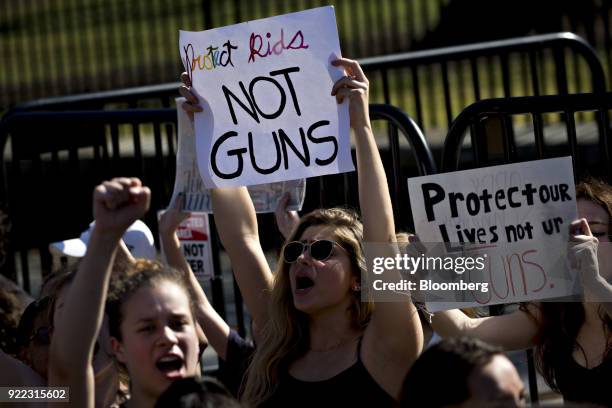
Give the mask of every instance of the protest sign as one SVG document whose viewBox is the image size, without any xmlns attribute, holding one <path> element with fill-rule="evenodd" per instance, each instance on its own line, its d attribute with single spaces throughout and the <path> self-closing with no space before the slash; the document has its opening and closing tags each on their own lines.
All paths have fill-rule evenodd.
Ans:
<svg viewBox="0 0 612 408">
<path fill-rule="evenodd" d="M 176 175 L 173 193 L 170 201 L 169 208 L 176 208 L 181 195 L 180 211 L 199 212 L 212 213 L 212 205 L 210 191 L 204 187 L 198 168 L 195 147 L 195 135 L 193 123 L 189 118 L 187 114 L 181 107 L 185 100 L 184 98 L 176 98 L 178 125 L 178 143 L 176 165 Z M 256 211 L 260 213 L 275 212 L 278 203 L 285 193 L 289 193 L 288 210 L 300 211 L 304 200 L 306 183 L 304 179 L 249 186 L 248 189 Z"/>
<path fill-rule="evenodd" d="M 202 284 L 213 277 L 214 269 L 212 258 L 212 251 L 210 241 L 210 229 L 209 225 L 208 214 L 197 212 L 192 212 L 189 217 L 179 224 L 176 233 L 181 245 L 181 250 L 186 260 L 189 264 L 198 281 Z M 158 211 L 158 220 L 163 212 L 163 211 Z M 164 255 L 162 247 L 162 255 Z"/>
<path fill-rule="evenodd" d="M 408 185 L 415 228 L 421 242 L 434 243 L 445 242 L 445 251 L 450 254 L 464 253 L 486 257 L 485 266 L 477 278 L 487 281 L 491 289 L 485 293 L 472 293 L 462 300 L 462 307 L 563 297 L 577 292 L 576 276 L 570 273 L 566 263 L 566 258 L 570 223 L 577 218 L 575 192 L 571 158 L 565 157 L 462 171 L 408 179 Z M 461 278 L 475 279 L 476 275 L 468 273 Z"/>
<path fill-rule="evenodd" d="M 182 61 L 204 111 L 195 115 L 196 149 L 199 169 L 206 187 L 252 185 L 305 178 L 354 170 L 350 152 L 348 100 L 339 105 L 331 94 L 332 85 L 345 74 L 343 70 L 332 66 L 330 62 L 341 56 L 333 7 L 323 7 L 296 13 L 262 19 L 200 32 L 180 31 L 179 47 Z"/>
</svg>

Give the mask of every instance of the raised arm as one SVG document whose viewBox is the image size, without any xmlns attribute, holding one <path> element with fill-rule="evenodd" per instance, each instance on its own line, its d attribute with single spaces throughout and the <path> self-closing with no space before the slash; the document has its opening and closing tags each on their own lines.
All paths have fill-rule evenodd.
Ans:
<svg viewBox="0 0 612 408">
<path fill-rule="evenodd" d="M 608 316 L 612 319 L 612 286 L 604 276 L 612 277 L 612 266 L 607 262 L 599 262 L 598 254 L 606 257 L 612 250 L 612 244 L 608 242 L 601 242 L 593 235 L 587 220 L 583 218 L 570 223 L 570 240 L 569 255 L 572 266 L 579 272 L 584 291 L 584 301 L 589 302 L 598 303 Z M 602 274 L 602 268 L 606 268 L 606 272 Z"/>
<path fill-rule="evenodd" d="M 107 290 L 117 246 L 125 230 L 137 219 L 143 216 L 149 207 L 150 193 L 148 187 L 143 187 L 138 179 L 120 178 L 100 184 L 94 189 L 93 204 L 96 223 L 92 231 L 87 250 L 72 284 L 68 291 L 64 307 L 56 322 L 51 347 L 49 369 L 50 386 L 70 386 L 71 406 L 86 407 L 94 407 L 94 375 L 91 363 L 95 343 L 102 321 Z"/>
<path fill-rule="evenodd" d="M 246 188 L 230 188 L 216 189 L 212 190 L 213 206 L 216 225 L 222 242 L 230 258 L 235 277 L 248 309 L 259 327 L 263 327 L 267 321 L 269 297 L 271 290 L 273 277 L 259 240 L 257 220 L 254 206 Z"/>
<path fill-rule="evenodd" d="M 533 347 L 536 343 L 538 332 L 539 313 L 535 305 L 528 305 L 529 313 L 519 310 L 505 315 L 477 318 L 470 318 L 458 309 L 436 312 L 432 320 L 432 327 L 439 334 L 444 337 L 468 336 L 477 338 L 491 344 L 501 347 L 505 350 L 518 350 Z"/>
<path fill-rule="evenodd" d="M 215 310 L 208 300 L 206 295 L 192 271 L 181 250 L 180 242 L 176 234 L 176 231 L 180 223 L 187 218 L 189 214 L 176 209 L 169 208 L 162 214 L 159 224 L 159 230 L 164 254 L 168 265 L 182 272 L 197 306 L 196 312 L 196 316 L 198 323 L 202 328 L 208 340 L 211 345 L 222 359 L 226 359 L 227 343 L 230 331 L 230 327 Z"/>
<path fill-rule="evenodd" d="M 267 311 L 269 300 L 269 295 L 272 285 L 272 275 L 259 240 L 256 214 L 246 187 L 236 188 L 212 189 L 212 196 L 215 221 L 222 243 L 229 255 L 237 282 L 246 304 L 255 321 L 259 327 L 263 327 L 267 319 Z M 184 85 L 178 90 L 187 100 L 182 106 L 191 117 L 196 112 L 202 111 L 197 98 L 191 91 L 191 84 L 187 73 L 182 73 L 181 78 Z"/>
<path fill-rule="evenodd" d="M 390 243 L 395 241 L 395 230 L 392 206 L 386 177 L 369 118 L 368 101 L 369 83 L 358 63 L 347 59 L 340 59 L 333 62 L 334 65 L 343 67 L 348 75 L 335 83 L 332 93 L 339 102 L 349 97 L 349 105 L 351 125 L 355 133 L 357 162 L 359 197 L 364 233 L 364 243 Z M 409 367 L 421 351 L 423 343 L 423 335 L 417 312 L 408 295 L 404 299 L 393 302 L 377 302 L 363 340 L 363 358 L 367 368 L 378 382 L 391 394 L 397 396 L 401 387 L 401 382 Z M 395 256 L 390 247 L 389 256 Z M 397 280 L 401 279 L 397 271 Z"/>
</svg>

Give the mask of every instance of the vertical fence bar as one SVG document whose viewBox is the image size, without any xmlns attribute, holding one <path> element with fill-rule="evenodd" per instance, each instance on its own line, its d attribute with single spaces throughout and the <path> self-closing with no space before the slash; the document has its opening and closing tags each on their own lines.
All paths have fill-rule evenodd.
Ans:
<svg viewBox="0 0 612 408">
<path fill-rule="evenodd" d="M 576 125 L 575 123 L 574 112 L 569 111 L 565 111 L 562 115 L 564 116 L 566 127 L 568 142 L 574 170 L 575 174 L 580 167 L 580 161 L 576 133 Z"/>
<path fill-rule="evenodd" d="M 532 115 L 532 120 L 534 131 L 535 144 L 537 156 L 540 160 L 541 159 L 545 158 L 545 150 L 543 126 L 542 118 L 540 114 L 534 113 Z"/>
<path fill-rule="evenodd" d="M 502 70 L 502 81 L 503 87 L 504 97 L 511 97 L 511 90 L 509 70 L 509 61 L 508 63 L 509 55 L 503 52 L 500 56 L 500 62 Z"/>
<path fill-rule="evenodd" d="M 523 95 L 529 95 L 530 84 L 530 80 L 529 75 L 530 74 L 529 67 L 529 62 L 528 57 L 526 53 L 522 52 L 519 56 L 520 72 L 523 88 Z"/>
<path fill-rule="evenodd" d="M 494 58 L 489 56 L 487 59 L 487 65 L 486 63 L 487 68 L 489 91 L 489 98 L 493 98 L 497 96 L 496 94 L 497 82 L 495 68 Z"/>
<path fill-rule="evenodd" d="M 448 75 L 448 69 L 447 64 L 444 60 L 441 64 L 443 84 L 444 96 L 445 105 L 447 120 L 447 125 L 449 129 L 453 119 L 451 99 L 450 92 L 450 87 Z"/>
<path fill-rule="evenodd" d="M 475 101 L 479 101 L 481 99 L 480 86 L 478 67 L 476 59 L 472 57 L 469 61 L 470 63 L 471 77 L 473 86 L 474 98 Z"/>
<path fill-rule="evenodd" d="M 407 86 L 404 83 L 403 68 L 398 68 L 393 71 L 395 78 L 395 83 L 398 84 L 394 87 L 395 91 L 395 96 L 396 96 L 395 100 L 390 99 L 390 103 L 402 107 L 407 111 L 407 103 L 405 100 L 405 96 L 404 91 Z"/>
<path fill-rule="evenodd" d="M 477 168 L 481 166 L 480 161 L 480 152 L 479 143 L 482 143 L 478 139 L 478 131 L 477 124 L 473 123 L 469 126 L 470 130 L 470 137 L 472 149 L 474 168 Z"/>
<path fill-rule="evenodd" d="M 403 181 L 401 176 L 400 155 L 400 150 L 398 134 L 398 128 L 392 123 L 387 123 L 390 151 L 392 161 L 393 179 L 393 201 L 396 205 L 393 206 L 394 216 L 402 226 L 404 226 L 401 208 L 404 208 L 398 204 L 400 204 L 400 193 L 402 190 Z"/>
<path fill-rule="evenodd" d="M 166 172 L 163 154 L 162 142 L 160 124 L 159 122 L 154 122 L 153 125 L 154 136 L 155 154 L 155 165 L 158 175 L 160 181 L 164 179 Z M 165 187 L 165 183 L 162 182 L 160 187 L 164 188 L 164 194 L 166 194 Z M 160 207 L 164 205 L 164 203 L 160 203 Z"/>
<path fill-rule="evenodd" d="M 432 86 L 426 86 L 426 90 L 428 106 L 429 117 L 430 121 L 429 125 L 432 127 L 437 127 L 438 123 L 436 112 L 437 112 L 436 95 Z M 429 84 L 433 83 L 434 79 L 433 80 L 434 74 L 433 69 L 434 65 L 427 65 L 424 67 L 425 75 L 425 83 Z"/>
<path fill-rule="evenodd" d="M 609 83 L 612 78 L 612 46 L 610 24 L 610 2 L 606 0 L 602 2 L 602 17 L 604 29 L 604 35 L 605 57 L 607 67 L 608 76 L 607 76 Z"/>
<path fill-rule="evenodd" d="M 554 47 L 553 54 L 555 63 L 555 67 L 557 86 L 557 92 L 560 94 L 567 94 L 568 92 L 567 76 L 565 62 L 564 54 L 564 50 L 559 47 Z"/>
<path fill-rule="evenodd" d="M 143 178 L 145 173 L 144 162 L 142 152 L 142 148 L 140 134 L 140 128 L 138 123 L 132 123 L 132 131 L 134 151 L 134 158 L 138 164 L 138 170 L 137 168 L 139 178 Z"/>
<path fill-rule="evenodd" d="M 425 125 L 423 117 L 423 112 L 421 98 L 419 81 L 418 70 L 418 66 L 410 66 L 412 77 L 413 91 L 414 89 L 415 106 L 417 122 L 418 126 L 423 129 Z"/>
<path fill-rule="evenodd" d="M 534 362 L 533 349 L 526 350 L 528 370 L 528 378 L 530 397 L 530 403 L 538 405 L 537 404 L 539 401 L 539 395 L 537 383 L 537 375 Z"/>
<path fill-rule="evenodd" d="M 383 94 L 384 103 L 386 104 L 390 104 L 390 95 L 389 88 L 388 73 L 387 69 L 382 69 L 381 74 L 382 78 Z"/>
<path fill-rule="evenodd" d="M 456 76 L 457 80 L 456 82 L 458 89 L 458 103 L 461 108 L 467 106 L 466 99 L 465 84 L 468 82 L 463 80 L 464 71 L 463 73 L 463 61 L 457 61 L 454 65 L 456 70 Z"/>
<path fill-rule="evenodd" d="M 112 160 L 111 164 L 114 169 L 113 174 L 118 175 L 120 164 L 121 153 L 120 152 L 119 135 L 119 131 L 118 126 L 115 122 L 110 125 L 110 132 L 112 151 Z"/>
</svg>

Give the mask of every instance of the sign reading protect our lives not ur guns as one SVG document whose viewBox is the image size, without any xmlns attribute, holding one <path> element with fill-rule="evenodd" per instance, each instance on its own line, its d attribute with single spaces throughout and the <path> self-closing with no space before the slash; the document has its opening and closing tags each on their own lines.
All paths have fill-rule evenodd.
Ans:
<svg viewBox="0 0 612 408">
<path fill-rule="evenodd" d="M 566 258 L 570 223 L 577 218 L 576 201 L 571 157 L 558 158 L 490 167 L 408 179 L 411 206 L 416 231 L 421 241 L 429 243 L 446 242 L 446 251 L 456 253 L 470 249 L 471 253 L 485 254 L 487 260 L 480 279 L 488 282 L 490 289 L 487 293 L 474 293 L 462 301 L 473 302 L 472 306 L 506 303 L 561 297 L 575 294 L 577 290 L 576 276 L 567 267 Z M 462 279 L 470 279 L 469 274 L 465 274 Z M 464 243 L 477 244 L 468 246 Z M 470 306 L 463 303 L 461 307 Z"/>
<path fill-rule="evenodd" d="M 180 56 L 204 111 L 195 115 L 196 145 L 200 173 L 207 188 L 261 184 L 350 171 L 354 169 L 350 153 L 348 101 L 338 105 L 331 93 L 332 85 L 345 74 L 342 70 L 329 63 L 341 56 L 333 7 L 323 7 L 300 12 L 199 32 L 180 31 Z"/>
</svg>

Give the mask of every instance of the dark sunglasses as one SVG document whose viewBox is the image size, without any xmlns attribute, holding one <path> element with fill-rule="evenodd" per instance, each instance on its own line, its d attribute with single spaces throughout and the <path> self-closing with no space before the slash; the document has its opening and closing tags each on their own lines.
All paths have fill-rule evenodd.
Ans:
<svg viewBox="0 0 612 408">
<path fill-rule="evenodd" d="M 312 242 L 309 244 L 297 241 L 293 241 L 286 244 L 283 250 L 282 256 L 284 261 L 288 263 L 295 263 L 303 252 L 307 249 L 310 257 L 315 260 L 320 261 L 326 261 L 332 254 L 334 246 L 344 249 L 342 246 L 335 242 L 330 240 L 318 240 Z"/>
</svg>

